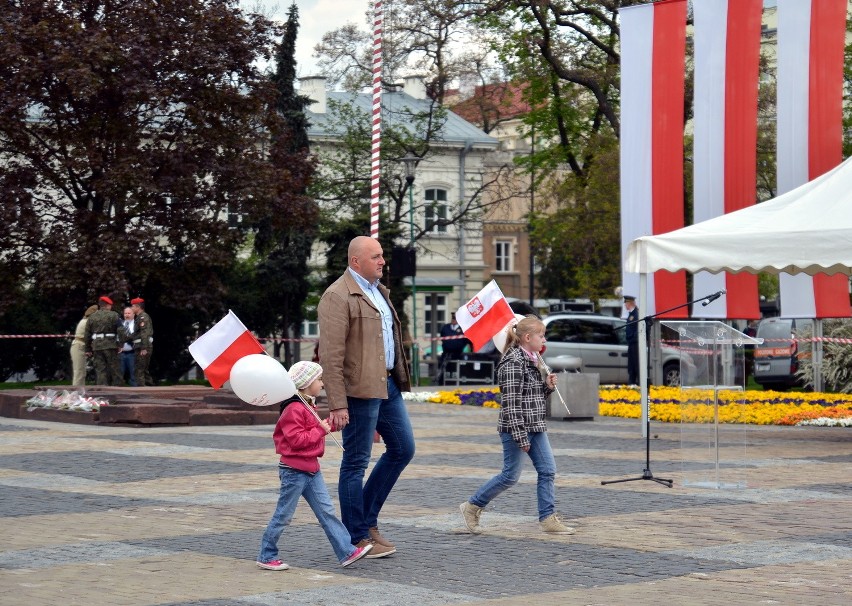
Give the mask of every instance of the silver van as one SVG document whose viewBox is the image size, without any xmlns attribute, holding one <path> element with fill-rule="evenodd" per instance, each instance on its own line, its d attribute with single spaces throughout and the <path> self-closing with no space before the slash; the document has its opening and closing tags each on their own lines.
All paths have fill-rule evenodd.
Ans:
<svg viewBox="0 0 852 606">
<path fill-rule="evenodd" d="M 755 337 L 763 339 L 763 343 L 754 347 L 754 380 L 765 389 L 770 389 L 782 391 L 801 384 L 796 375 L 799 365 L 800 358 L 805 355 L 809 355 L 809 351 L 804 351 L 798 345 L 796 338 L 796 331 L 812 324 L 812 320 L 806 319 L 794 319 L 773 317 L 764 319 L 759 322 Z"/>
<path fill-rule="evenodd" d="M 546 345 L 545 361 L 552 357 L 567 355 L 575 356 L 581 359 L 584 372 L 599 373 L 601 384 L 624 384 L 628 383 L 626 332 L 623 327 L 626 321 L 616 317 L 595 314 L 575 313 L 556 313 L 544 317 Z M 680 355 L 677 350 L 664 346 L 662 350 L 664 385 L 680 386 Z"/>
</svg>

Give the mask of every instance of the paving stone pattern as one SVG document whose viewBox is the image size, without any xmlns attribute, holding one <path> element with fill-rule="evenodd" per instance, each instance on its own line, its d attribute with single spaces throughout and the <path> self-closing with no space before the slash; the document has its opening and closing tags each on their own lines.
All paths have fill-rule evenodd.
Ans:
<svg viewBox="0 0 852 606">
<path fill-rule="evenodd" d="M 477 604 L 502 605 L 817 604 L 852 604 L 852 429 L 753 427 L 745 429 L 748 456 L 723 469 L 747 480 L 744 487 L 702 488 L 684 485 L 686 474 L 708 469 L 706 445 L 683 439 L 679 426 L 653 424 L 650 461 L 654 476 L 674 479 L 673 489 L 648 480 L 601 485 L 602 480 L 641 477 L 645 464 L 645 443 L 639 421 L 602 418 L 589 422 L 550 421 L 550 434 L 558 469 L 558 509 L 578 531 L 572 536 L 545 535 L 538 529 L 535 496 L 536 474 L 528 463 L 518 485 L 494 501 L 482 515 L 483 534 L 466 534 L 457 506 L 500 469 L 502 460 L 494 410 L 409 403 L 418 452 L 392 493 L 380 521 L 381 531 L 398 545 L 396 555 L 339 568 L 323 532 L 304 501 L 281 539 L 281 553 L 290 571 L 262 571 L 254 565 L 260 538 L 278 497 L 278 480 L 270 426 L 134 427 L 96 426 L 0 418 L 0 566 L 0 606 L 73 604 L 131 606 L 354 605 L 363 606 Z M 322 469 L 335 502 L 341 452 L 329 439 Z M 742 444 L 720 444 L 720 449 L 742 450 Z M 376 444 L 374 461 L 384 447 Z"/>
</svg>

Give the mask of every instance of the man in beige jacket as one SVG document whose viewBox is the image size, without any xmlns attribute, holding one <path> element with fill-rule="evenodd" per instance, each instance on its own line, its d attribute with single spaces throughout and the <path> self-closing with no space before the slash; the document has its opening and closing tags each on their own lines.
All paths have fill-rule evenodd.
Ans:
<svg viewBox="0 0 852 606">
<path fill-rule="evenodd" d="M 324 293 L 318 305 L 319 332 L 319 354 L 333 428 L 342 430 L 344 450 L 338 485 L 342 520 L 356 546 L 374 545 L 366 558 L 381 558 L 396 552 L 395 546 L 378 532 L 378 516 L 384 503 L 402 472 L 413 457 L 415 448 L 412 428 L 401 392 L 410 390 L 410 374 L 403 346 L 399 319 L 390 301 L 389 292 L 380 282 L 385 264 L 382 247 L 377 240 L 360 235 L 351 241 L 348 252 L 348 269 Z M 387 446 L 365 483 L 364 479 L 376 431 Z"/>
</svg>

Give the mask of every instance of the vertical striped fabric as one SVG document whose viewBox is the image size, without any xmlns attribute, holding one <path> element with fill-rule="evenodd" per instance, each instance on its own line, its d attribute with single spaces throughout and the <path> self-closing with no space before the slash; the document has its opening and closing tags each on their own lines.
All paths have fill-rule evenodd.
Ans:
<svg viewBox="0 0 852 606">
<path fill-rule="evenodd" d="M 777 179 L 778 195 L 783 194 L 837 166 L 842 160 L 842 128 L 843 77 L 847 0 L 779 0 L 778 7 Z M 849 284 L 847 276 L 817 276 L 781 274 L 781 314 L 786 317 L 828 318 L 828 317 L 850 317 Z"/>
<path fill-rule="evenodd" d="M 698 223 L 754 204 L 756 200 L 756 164 L 758 74 L 761 30 L 762 0 L 703 0 L 694 4 L 695 82 L 694 191 L 694 222 Z M 753 319 L 760 317 L 756 275 L 736 274 L 699 272 L 693 277 L 694 299 L 725 289 L 727 294 L 708 305 L 695 308 L 693 314 L 705 318 Z M 749 243 L 743 242 L 744 255 Z"/>
<path fill-rule="evenodd" d="M 684 226 L 683 182 L 684 76 L 686 19 L 687 4 L 685 0 L 673 0 L 621 9 L 621 153 L 620 166 L 622 259 L 630 242 L 641 236 L 665 233 Z M 670 273 L 660 271 L 648 277 L 648 300 L 639 302 L 642 314 L 653 314 L 686 303 L 685 272 Z M 624 272 L 622 281 L 624 294 L 638 296 L 639 274 Z M 666 317 L 686 317 L 685 307 Z"/>
</svg>

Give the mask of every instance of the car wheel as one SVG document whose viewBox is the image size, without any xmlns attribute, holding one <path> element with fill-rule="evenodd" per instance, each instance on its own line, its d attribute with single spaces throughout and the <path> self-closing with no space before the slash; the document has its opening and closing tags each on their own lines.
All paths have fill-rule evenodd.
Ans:
<svg viewBox="0 0 852 606">
<path fill-rule="evenodd" d="M 670 362 L 664 366 L 663 373 L 663 382 L 664 386 L 677 387 L 681 386 L 680 367 L 678 362 Z"/>
</svg>

